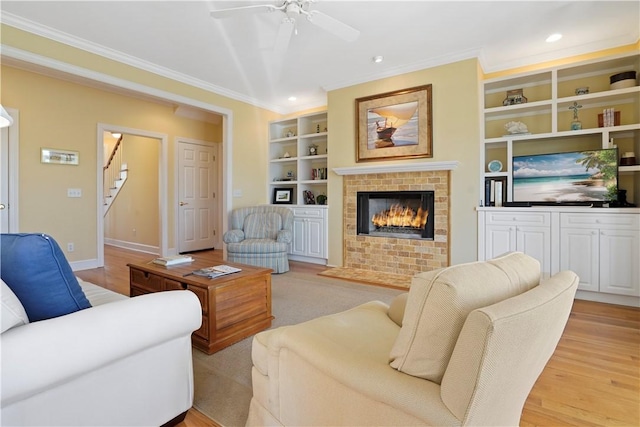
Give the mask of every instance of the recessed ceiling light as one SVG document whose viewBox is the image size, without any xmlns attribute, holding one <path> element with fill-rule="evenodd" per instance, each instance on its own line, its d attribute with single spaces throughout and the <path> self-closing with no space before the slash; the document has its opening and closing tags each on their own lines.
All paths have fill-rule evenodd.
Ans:
<svg viewBox="0 0 640 427">
<path fill-rule="evenodd" d="M 295 96 L 291 96 L 287 99 L 290 101 L 295 101 L 297 98 Z"/>
<path fill-rule="evenodd" d="M 372 59 L 373 62 L 376 63 L 381 63 L 383 60 L 383 56 L 374 56 Z"/>
<path fill-rule="evenodd" d="M 561 39 L 562 38 L 562 34 L 558 33 L 555 33 L 551 35 L 546 39 L 546 42 L 551 43 L 555 42 Z"/>
</svg>

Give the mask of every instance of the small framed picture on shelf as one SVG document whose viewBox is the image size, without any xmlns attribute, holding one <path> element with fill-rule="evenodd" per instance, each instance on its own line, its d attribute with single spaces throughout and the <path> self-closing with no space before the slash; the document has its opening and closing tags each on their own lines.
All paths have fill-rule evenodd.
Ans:
<svg viewBox="0 0 640 427">
<path fill-rule="evenodd" d="M 274 188 L 273 195 L 273 199 L 272 204 L 293 204 L 293 188 Z"/>
<path fill-rule="evenodd" d="M 507 90 L 507 97 L 503 101 L 503 105 L 506 106 L 527 103 L 528 99 L 523 95 L 523 89 L 517 89 L 513 90 Z"/>
</svg>

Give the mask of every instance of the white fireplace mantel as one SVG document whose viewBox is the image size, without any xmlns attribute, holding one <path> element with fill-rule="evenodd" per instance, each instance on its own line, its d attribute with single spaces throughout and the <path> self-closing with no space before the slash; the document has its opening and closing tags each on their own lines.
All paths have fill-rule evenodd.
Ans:
<svg viewBox="0 0 640 427">
<path fill-rule="evenodd" d="M 441 170 L 452 170 L 456 169 L 459 163 L 458 161 L 446 161 L 442 162 L 425 162 L 400 164 L 378 165 L 373 165 L 349 167 L 335 168 L 331 169 L 338 175 L 356 175 L 376 173 L 410 172 L 430 171 Z"/>
</svg>

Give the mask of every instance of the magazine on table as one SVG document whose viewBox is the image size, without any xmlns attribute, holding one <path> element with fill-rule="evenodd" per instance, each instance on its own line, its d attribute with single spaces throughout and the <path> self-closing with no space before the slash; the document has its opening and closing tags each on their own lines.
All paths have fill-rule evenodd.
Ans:
<svg viewBox="0 0 640 427">
<path fill-rule="evenodd" d="M 195 275 L 204 277 L 213 278 L 229 274 L 235 273 L 241 271 L 241 269 L 227 265 L 220 265 L 216 266 L 208 267 L 192 271 L 184 276 Z"/>
</svg>

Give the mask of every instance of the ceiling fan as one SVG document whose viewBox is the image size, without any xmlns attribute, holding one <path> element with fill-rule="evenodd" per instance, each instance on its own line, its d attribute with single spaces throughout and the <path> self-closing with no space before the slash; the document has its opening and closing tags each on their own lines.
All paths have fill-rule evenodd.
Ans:
<svg viewBox="0 0 640 427">
<path fill-rule="evenodd" d="M 274 48 L 275 52 L 284 52 L 287 48 L 292 34 L 297 33 L 296 24 L 296 19 L 300 17 L 304 17 L 313 24 L 349 42 L 354 41 L 358 38 L 360 32 L 352 27 L 328 15 L 316 10 L 311 10 L 311 4 L 318 0 L 282 0 L 275 4 L 254 5 L 216 10 L 210 12 L 211 16 L 218 19 L 230 17 L 241 14 L 249 14 L 278 11 L 283 13 L 284 15 L 279 28 Z"/>
</svg>

